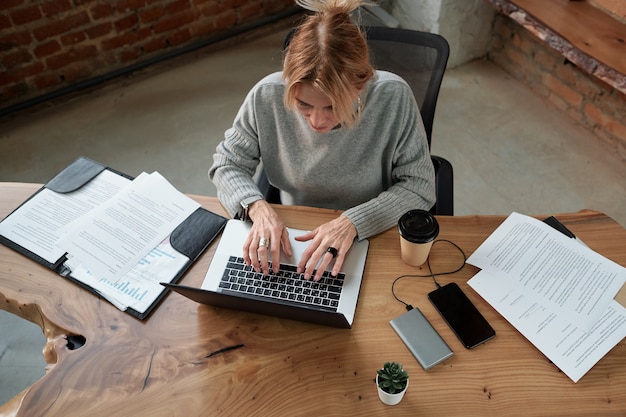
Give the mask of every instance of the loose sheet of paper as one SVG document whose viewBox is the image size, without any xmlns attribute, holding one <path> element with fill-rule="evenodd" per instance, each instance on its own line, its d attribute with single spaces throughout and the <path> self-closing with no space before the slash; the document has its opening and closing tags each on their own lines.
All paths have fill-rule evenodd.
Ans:
<svg viewBox="0 0 626 417">
<path fill-rule="evenodd" d="M 626 279 L 626 269 L 594 252 L 577 241 L 566 236 L 540 221 L 514 212 L 503 223 L 469 258 L 467 262 L 483 269 L 467 282 L 475 290 L 565 373 L 576 382 L 610 350 L 626 336 L 626 309 L 613 299 Z"/>
<path fill-rule="evenodd" d="M 51 263 L 55 263 L 65 254 L 65 250 L 56 243 L 62 237 L 66 225 L 79 218 L 105 202 L 117 193 L 120 189 L 129 184 L 130 180 L 108 170 L 104 170 L 93 179 L 77 190 L 67 194 L 57 193 L 45 188 L 28 200 L 17 210 L 0 223 L 0 234 Z"/>
<path fill-rule="evenodd" d="M 626 309 L 620 304 L 613 300 L 600 318 L 589 331 L 584 331 L 574 325 L 563 316 L 544 306 L 537 299 L 518 290 L 513 282 L 500 278 L 482 270 L 467 283 L 474 289 L 508 321 L 572 380 L 576 382 L 586 373 L 607 353 L 626 336 Z"/>
<path fill-rule="evenodd" d="M 150 174 L 143 173 L 117 194 L 116 198 L 108 201 L 73 223 L 69 232 L 59 241 L 59 245 L 68 251 L 74 260 L 88 269 L 91 274 L 115 284 L 125 277 L 133 267 L 143 259 L 198 207 L 198 203 L 178 191 L 163 177 L 157 172 Z"/>
<path fill-rule="evenodd" d="M 516 283 L 519 290 L 540 299 L 542 304 L 561 315 L 569 317 L 574 324 L 584 330 L 589 330 L 604 313 L 611 302 L 626 280 L 626 269 L 538 220 L 518 213 L 512 213 L 469 258 L 467 262 L 503 279 L 509 279 Z"/>
</svg>

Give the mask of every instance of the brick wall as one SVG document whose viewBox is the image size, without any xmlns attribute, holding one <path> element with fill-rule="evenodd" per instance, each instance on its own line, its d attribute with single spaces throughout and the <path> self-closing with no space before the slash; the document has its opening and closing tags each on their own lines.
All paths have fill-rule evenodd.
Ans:
<svg viewBox="0 0 626 417">
<path fill-rule="evenodd" d="M 0 0 L 0 109 L 120 69 L 185 46 L 208 39 L 288 10 L 294 7 L 294 0 Z"/>
<path fill-rule="evenodd" d="M 495 19 L 493 43 L 490 48 L 489 58 L 517 79 L 523 82 L 534 92 L 545 99 L 547 103 L 558 108 L 570 117 L 588 129 L 626 159 L 626 95 L 593 76 L 579 69 L 567 60 L 559 53 L 534 36 L 528 31 L 508 17 L 498 14 Z"/>
</svg>

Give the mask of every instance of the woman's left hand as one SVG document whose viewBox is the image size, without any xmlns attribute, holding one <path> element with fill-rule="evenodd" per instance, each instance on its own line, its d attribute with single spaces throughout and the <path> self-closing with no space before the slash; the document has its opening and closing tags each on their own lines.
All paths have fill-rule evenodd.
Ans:
<svg viewBox="0 0 626 417">
<path fill-rule="evenodd" d="M 304 273 L 304 278 L 308 280 L 312 277 L 316 281 L 320 280 L 324 271 L 333 259 L 333 254 L 327 250 L 330 248 L 336 249 L 335 263 L 331 272 L 331 276 L 336 276 L 340 272 L 347 253 L 351 247 L 357 234 L 356 228 L 348 218 L 342 215 L 331 221 L 323 224 L 314 230 L 304 235 L 294 237 L 299 241 L 311 241 L 311 243 L 303 253 L 302 257 L 298 265 L 298 273 Z"/>
</svg>

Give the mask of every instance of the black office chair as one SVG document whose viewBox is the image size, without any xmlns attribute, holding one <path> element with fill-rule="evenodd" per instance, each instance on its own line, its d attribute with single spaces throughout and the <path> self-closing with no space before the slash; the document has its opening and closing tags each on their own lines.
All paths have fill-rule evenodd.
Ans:
<svg viewBox="0 0 626 417">
<path fill-rule="evenodd" d="M 372 62 L 375 68 L 392 72 L 402 77 L 410 86 L 418 104 L 426 132 L 429 148 L 431 143 L 433 122 L 438 95 L 449 55 L 449 46 L 445 38 L 437 34 L 398 28 L 380 27 L 364 27 L 370 52 Z M 435 182 L 437 201 L 430 211 L 434 214 L 441 215 L 453 215 L 453 168 L 449 161 L 441 157 L 430 155 L 435 169 Z M 271 203 L 281 203 L 279 190 L 270 184 L 263 169 L 261 171 L 257 183 L 266 200 Z M 293 31 L 287 35 L 283 47 L 287 46 L 292 35 Z"/>
</svg>

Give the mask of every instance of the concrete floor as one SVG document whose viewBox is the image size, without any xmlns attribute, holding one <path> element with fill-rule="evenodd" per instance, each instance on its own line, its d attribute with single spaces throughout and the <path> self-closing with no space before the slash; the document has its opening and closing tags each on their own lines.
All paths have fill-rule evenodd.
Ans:
<svg viewBox="0 0 626 417">
<path fill-rule="evenodd" d="M 206 177 L 212 153 L 235 114 L 249 88 L 264 75 L 280 68 L 280 48 L 285 31 L 281 29 L 255 36 L 227 49 L 195 52 L 117 81 L 97 90 L 0 120 L 0 181 L 45 182 L 77 157 L 84 155 L 134 176 L 143 171 L 159 171 L 183 192 L 215 196 L 215 189 Z M 590 133 L 544 102 L 489 61 L 476 61 L 447 71 L 440 94 L 434 126 L 432 152 L 451 160 L 455 170 L 455 215 L 478 214 L 507 214 L 516 211 L 526 214 L 542 214 L 577 211 L 586 208 L 602 211 L 626 227 L 626 163 Z M 43 376 L 45 365 L 40 353 L 45 341 L 39 327 L 0 311 L 0 405 Z"/>
</svg>

